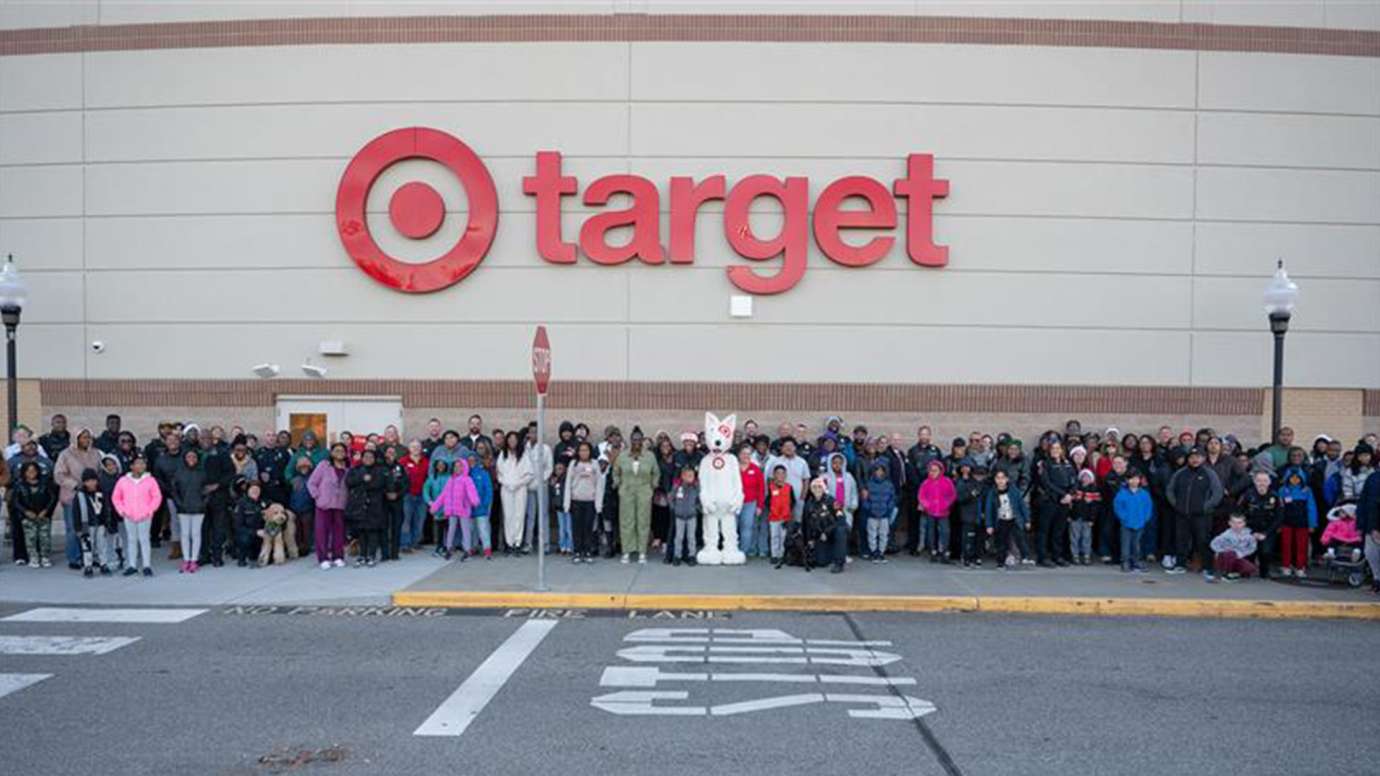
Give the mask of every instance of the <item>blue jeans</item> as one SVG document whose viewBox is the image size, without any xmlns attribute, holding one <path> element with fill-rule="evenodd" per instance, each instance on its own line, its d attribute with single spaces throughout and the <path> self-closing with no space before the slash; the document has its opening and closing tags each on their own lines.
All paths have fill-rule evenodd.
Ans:
<svg viewBox="0 0 1380 776">
<path fill-rule="evenodd" d="M 770 542 L 770 532 L 766 513 L 764 510 L 755 512 L 754 519 L 754 540 L 751 554 L 755 557 L 771 557 Z"/>
<path fill-rule="evenodd" d="M 405 494 L 403 498 L 403 521 L 401 531 L 401 547 L 414 550 L 420 542 L 427 512 L 425 500 L 419 495 Z"/>
<path fill-rule="evenodd" d="M 80 540 L 74 528 L 73 513 L 75 502 L 75 497 L 73 501 L 63 506 L 65 533 L 64 539 L 66 560 L 69 564 L 76 563 L 81 563 L 82 559 Z"/>
<path fill-rule="evenodd" d="M 1140 551 L 1136 557 L 1142 560 L 1148 556 L 1153 555 L 1158 556 L 1157 546 L 1157 532 L 1158 518 L 1152 516 L 1140 532 L 1141 534 L 1139 545 Z M 1123 563 L 1125 560 L 1124 549 L 1123 551 Z"/>
<path fill-rule="evenodd" d="M 484 515 L 472 515 L 471 519 L 478 533 L 479 542 L 483 550 L 487 552 L 492 550 L 492 526 L 490 516 L 486 514 Z"/>
<path fill-rule="evenodd" d="M 563 511 L 557 511 L 558 535 L 558 548 L 562 551 L 573 551 L 573 539 L 570 513 Z"/>
<path fill-rule="evenodd" d="M 941 558 L 949 558 L 950 527 L 948 517 L 936 519 L 927 514 L 922 514 L 925 546 L 931 550 L 932 557 Z"/>
<path fill-rule="evenodd" d="M 1120 532 L 1121 558 L 1121 565 L 1124 570 L 1142 566 L 1141 562 L 1146 553 L 1136 553 L 1143 540 L 1144 528 L 1138 529 L 1132 529 L 1121 525 Z"/>
<path fill-rule="evenodd" d="M 737 517 L 739 550 L 745 554 L 753 550 L 755 545 L 755 536 L 754 531 L 756 522 L 757 506 L 755 502 L 743 503 Z"/>
</svg>

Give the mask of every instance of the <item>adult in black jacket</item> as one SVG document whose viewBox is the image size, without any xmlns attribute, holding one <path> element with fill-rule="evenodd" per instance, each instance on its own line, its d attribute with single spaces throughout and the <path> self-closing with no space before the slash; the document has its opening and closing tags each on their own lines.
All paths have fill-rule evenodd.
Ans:
<svg viewBox="0 0 1380 776">
<path fill-rule="evenodd" d="M 1173 572 L 1182 574 L 1191 554 L 1197 551 L 1205 578 L 1212 580 L 1212 554 L 1208 544 L 1211 537 L 1212 514 L 1223 497 L 1223 487 L 1215 472 L 1204 464 L 1205 455 L 1203 450 L 1195 447 L 1189 451 L 1185 466 L 1172 474 L 1166 487 L 1166 499 L 1174 513 L 1176 541 Z"/>
<path fill-rule="evenodd" d="M 1038 565 L 1046 567 L 1053 565 L 1064 566 L 1068 565 L 1071 554 L 1068 538 L 1068 522 L 1073 498 L 1072 493 L 1077 485 L 1076 473 L 1071 463 L 1067 460 L 1062 441 L 1052 440 L 1049 445 L 1047 455 L 1036 464 L 1035 487 L 1039 518 L 1036 552 Z"/>
<path fill-rule="evenodd" d="M 262 496 L 262 486 L 257 482 L 249 482 L 244 493 L 237 501 L 234 510 L 235 548 L 238 567 L 245 567 L 249 565 L 251 557 L 255 556 L 254 545 L 257 539 L 257 532 L 264 527 L 264 513 L 268 505 Z"/>
<path fill-rule="evenodd" d="M 824 481 L 817 478 L 811 482 L 802 513 L 802 525 L 807 543 L 807 551 L 814 552 L 816 565 L 831 565 L 831 573 L 842 573 L 846 562 L 847 544 L 847 524 L 842 509 L 827 492 Z"/>
<path fill-rule="evenodd" d="M 384 525 L 382 560 L 398 560 L 401 543 L 401 531 L 403 520 L 403 498 L 409 487 L 410 481 L 406 470 L 399 461 L 396 447 L 391 446 L 384 449 L 384 462 L 382 466 L 384 477 L 383 507 L 385 520 Z"/>
<path fill-rule="evenodd" d="M 386 484 L 386 470 L 378 463 L 375 451 L 367 449 L 361 454 L 361 463 L 348 472 L 345 482 L 348 492 L 345 516 L 347 527 L 359 539 L 360 550 L 355 566 L 375 566 L 375 555 L 382 550 L 382 536 L 385 520 L 383 503 Z"/>
<path fill-rule="evenodd" d="M 31 565 L 47 567 L 51 565 L 49 557 L 52 549 L 52 517 L 59 504 L 57 487 L 50 479 L 42 478 L 40 468 L 35 462 L 27 462 L 20 467 L 11 487 L 10 508 L 13 514 L 18 516 L 21 522 Z"/>
<path fill-rule="evenodd" d="M 203 524 L 203 541 L 199 563 L 209 562 L 216 567 L 224 566 L 225 545 L 231 540 L 233 533 L 231 510 L 234 503 L 232 499 L 235 471 L 228 455 L 218 452 L 208 441 L 202 463 L 205 472 L 205 483 L 203 487 L 206 494 L 206 518 Z"/>
<path fill-rule="evenodd" d="M 95 447 L 103 453 L 114 453 L 118 445 L 119 437 L 121 433 L 121 417 L 117 414 L 109 414 L 106 419 L 106 428 L 94 442 Z"/>
<path fill-rule="evenodd" d="M 67 418 L 61 414 L 57 414 L 52 417 L 50 431 L 38 438 L 38 444 L 45 452 L 49 460 L 55 462 L 62 451 L 71 445 L 71 435 L 67 428 Z"/>
<path fill-rule="evenodd" d="M 1256 563 L 1261 579 L 1269 578 L 1268 567 L 1269 561 L 1274 555 L 1275 540 L 1283 518 L 1282 502 L 1273 487 L 1270 475 L 1262 471 L 1253 474 L 1251 486 L 1236 502 L 1257 542 Z"/>
<path fill-rule="evenodd" d="M 275 434 L 266 434 L 262 445 L 254 453 L 259 480 L 263 487 L 263 496 L 267 501 L 287 506 L 290 493 L 290 488 L 285 478 L 289 470 L 292 454 L 290 447 L 291 437 L 286 431 Z"/>
<path fill-rule="evenodd" d="M 1357 502 L 1356 515 L 1356 530 L 1364 537 L 1364 552 L 1371 569 L 1373 578 L 1372 592 L 1380 594 L 1380 474 L 1373 474 L 1368 477 Z"/>
</svg>

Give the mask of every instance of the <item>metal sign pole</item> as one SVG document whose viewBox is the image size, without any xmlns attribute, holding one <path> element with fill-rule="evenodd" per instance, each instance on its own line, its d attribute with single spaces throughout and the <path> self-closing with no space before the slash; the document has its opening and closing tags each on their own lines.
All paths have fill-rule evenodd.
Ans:
<svg viewBox="0 0 1380 776">
<path fill-rule="evenodd" d="M 538 496 L 537 541 L 538 545 L 537 558 L 537 592 L 544 592 L 548 590 L 545 579 L 545 554 L 546 554 L 549 507 L 548 503 L 549 491 L 546 480 L 545 465 L 542 452 L 545 438 L 544 408 L 545 396 L 540 391 L 537 395 L 537 442 L 535 447 L 538 488 Z"/>
</svg>

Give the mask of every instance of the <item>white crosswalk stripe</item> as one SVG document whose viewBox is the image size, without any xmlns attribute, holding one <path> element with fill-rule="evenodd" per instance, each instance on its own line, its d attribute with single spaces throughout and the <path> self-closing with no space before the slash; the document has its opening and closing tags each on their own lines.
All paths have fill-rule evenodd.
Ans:
<svg viewBox="0 0 1380 776">
<path fill-rule="evenodd" d="M 204 608 L 84 608 L 61 607 L 40 607 L 6 617 L 0 618 L 0 622 L 89 623 L 170 624 L 183 622 L 206 612 Z"/>
<path fill-rule="evenodd" d="M 23 689 L 51 677 L 51 674 L 2 673 L 0 674 L 0 698 Z"/>
<path fill-rule="evenodd" d="M 99 655 L 108 653 L 138 641 L 140 637 L 107 637 L 103 636 L 91 637 L 61 636 L 18 636 L 0 635 L 0 655 L 75 655 L 90 654 Z"/>
</svg>

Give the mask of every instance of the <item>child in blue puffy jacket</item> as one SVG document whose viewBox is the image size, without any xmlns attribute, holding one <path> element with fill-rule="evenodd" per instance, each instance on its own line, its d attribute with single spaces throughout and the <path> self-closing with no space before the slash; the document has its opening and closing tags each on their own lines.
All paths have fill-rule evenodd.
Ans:
<svg viewBox="0 0 1380 776">
<path fill-rule="evenodd" d="M 862 511 L 866 518 L 866 526 L 867 558 L 876 563 L 886 563 L 885 552 L 888 537 L 891 515 L 897 504 L 895 487 L 891 481 L 888 468 L 885 464 L 879 463 L 873 467 L 871 476 L 867 482 L 866 495 L 862 503 Z"/>
<path fill-rule="evenodd" d="M 478 532 L 478 536 L 484 558 L 492 561 L 492 527 L 490 517 L 494 494 L 492 478 L 488 471 L 481 463 L 477 454 L 470 450 L 465 456 L 469 467 L 469 475 L 474 484 L 477 497 L 477 503 L 470 513 Z M 465 551 L 473 551 L 468 546 Z"/>
<path fill-rule="evenodd" d="M 1139 562 L 1137 549 L 1141 544 L 1143 531 L 1153 516 L 1153 502 L 1148 490 L 1144 489 L 1140 472 L 1135 469 L 1128 469 L 1125 478 L 1125 483 L 1113 500 L 1113 510 L 1120 524 L 1122 572 L 1144 572 L 1146 568 Z"/>
</svg>

